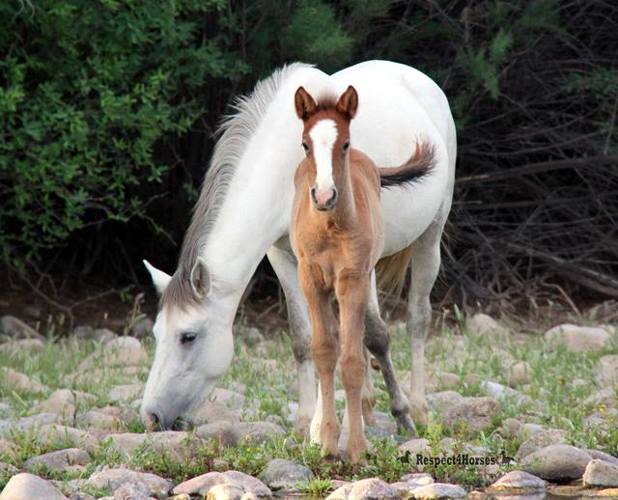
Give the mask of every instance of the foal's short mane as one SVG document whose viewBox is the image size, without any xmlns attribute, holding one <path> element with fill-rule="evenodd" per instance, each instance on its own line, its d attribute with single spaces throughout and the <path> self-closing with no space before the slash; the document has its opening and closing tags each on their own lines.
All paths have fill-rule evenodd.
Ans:
<svg viewBox="0 0 618 500">
<path fill-rule="evenodd" d="M 310 66 L 300 63 L 295 63 L 280 68 L 269 77 L 259 82 L 252 94 L 237 98 L 231 106 L 234 113 L 224 118 L 217 131 L 219 138 L 215 146 L 209 169 L 206 174 L 200 195 L 194 209 L 191 221 L 186 233 L 181 249 L 178 267 L 161 297 L 160 306 L 173 306 L 183 309 L 190 304 L 198 305 L 200 301 L 193 292 L 190 282 L 191 271 L 199 255 L 216 220 L 239 162 L 249 141 L 257 129 L 261 120 L 282 84 L 290 75 L 300 68 Z"/>
</svg>

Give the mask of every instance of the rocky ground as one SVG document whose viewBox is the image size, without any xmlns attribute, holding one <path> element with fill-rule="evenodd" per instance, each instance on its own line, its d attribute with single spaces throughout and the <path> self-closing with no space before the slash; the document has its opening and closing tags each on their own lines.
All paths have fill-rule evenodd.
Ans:
<svg viewBox="0 0 618 500">
<path fill-rule="evenodd" d="M 373 374 L 378 389 L 377 426 L 366 429 L 373 445 L 365 467 L 323 460 L 317 447 L 306 443 L 292 428 L 297 408 L 295 370 L 288 339 L 280 332 L 266 335 L 254 328 L 239 328 L 233 367 L 213 396 L 199 411 L 191 430 L 146 434 L 137 412 L 153 349 L 149 320 L 143 320 L 121 337 L 108 330 L 78 327 L 69 338 L 59 339 L 42 335 L 15 317 L 0 318 L 0 476 L 1 499 L 127 499 L 172 498 L 243 499 L 296 496 L 337 499 L 514 498 L 540 499 L 548 495 L 618 497 L 618 411 L 616 407 L 618 376 L 618 337 L 612 325 L 595 325 L 591 318 L 523 335 L 513 325 L 501 324 L 482 314 L 463 320 L 456 329 L 444 328 L 428 340 L 430 422 L 415 438 L 397 435 L 379 373 Z M 409 386 L 409 347 L 402 325 L 392 325 L 394 361 L 405 389 Z M 343 390 L 337 392 L 338 410 L 343 411 Z"/>
</svg>

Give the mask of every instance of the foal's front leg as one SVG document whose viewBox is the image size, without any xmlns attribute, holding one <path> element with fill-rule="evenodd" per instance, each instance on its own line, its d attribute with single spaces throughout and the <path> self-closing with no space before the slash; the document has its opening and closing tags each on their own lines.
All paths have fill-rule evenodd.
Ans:
<svg viewBox="0 0 618 500">
<path fill-rule="evenodd" d="M 340 362 L 341 375 L 346 394 L 346 408 L 349 425 L 349 438 L 346 450 L 352 462 L 359 462 L 368 446 L 364 434 L 364 428 L 362 414 L 362 391 L 366 366 L 363 348 L 363 343 L 365 324 L 365 316 L 370 286 L 369 276 L 349 276 L 342 275 L 338 281 L 336 291 L 340 307 L 340 328 L 342 355 Z"/>
<path fill-rule="evenodd" d="M 338 455 L 338 444 L 340 433 L 340 426 L 335 405 L 335 373 L 339 350 L 336 327 L 336 323 L 330 300 L 330 294 L 322 289 L 316 281 L 311 270 L 310 266 L 300 261 L 299 266 L 299 275 L 301 286 L 306 297 L 309 308 L 313 333 L 311 344 L 314 365 L 318 374 L 320 395 L 318 402 L 321 406 L 321 418 L 320 427 L 317 431 L 318 442 L 327 454 L 334 456 Z"/>
</svg>

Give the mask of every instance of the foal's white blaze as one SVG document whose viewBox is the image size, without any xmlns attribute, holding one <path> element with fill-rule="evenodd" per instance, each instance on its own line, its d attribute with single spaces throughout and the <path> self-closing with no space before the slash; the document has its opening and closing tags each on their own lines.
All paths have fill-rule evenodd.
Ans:
<svg viewBox="0 0 618 500">
<path fill-rule="evenodd" d="M 334 186 L 332 168 L 333 148 L 338 136 L 336 123 L 330 119 L 325 119 L 317 122 L 310 130 L 309 135 L 312 141 L 317 173 L 316 178 L 317 190 L 323 190 L 332 189 Z"/>
</svg>

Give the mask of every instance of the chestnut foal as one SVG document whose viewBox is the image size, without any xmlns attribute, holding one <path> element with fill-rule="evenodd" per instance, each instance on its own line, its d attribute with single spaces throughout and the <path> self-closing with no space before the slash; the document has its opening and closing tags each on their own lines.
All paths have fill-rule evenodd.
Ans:
<svg viewBox="0 0 618 500">
<path fill-rule="evenodd" d="M 349 437 L 346 449 L 351 461 L 358 462 L 367 448 L 362 417 L 361 395 L 366 369 L 363 347 L 366 311 L 369 298 L 372 272 L 384 249 L 384 225 L 380 201 L 381 185 L 385 187 L 414 182 L 428 173 L 433 165 L 433 147 L 417 143 L 416 153 L 401 167 L 384 169 L 378 168 L 367 155 L 350 147 L 350 123 L 357 111 L 358 97 L 356 90 L 351 85 L 338 100 L 331 97 L 316 100 L 301 86 L 295 94 L 296 111 L 304 126 L 302 145 L 306 153 L 295 174 L 295 192 L 290 233 L 292 245 L 298 261 L 299 280 L 309 307 L 313 331 L 311 347 L 320 387 L 317 412 L 322 412 L 322 422 L 317 439 L 327 454 L 337 455 L 340 427 L 335 407 L 335 371 L 341 345 L 340 371 L 345 390 Z M 332 291 L 336 295 L 340 310 L 338 323 L 331 302 Z"/>
</svg>

